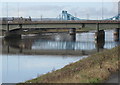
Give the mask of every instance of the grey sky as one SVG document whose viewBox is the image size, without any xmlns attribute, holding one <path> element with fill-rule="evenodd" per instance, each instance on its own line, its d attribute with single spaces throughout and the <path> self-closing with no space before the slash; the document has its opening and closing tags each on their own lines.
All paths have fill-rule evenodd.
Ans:
<svg viewBox="0 0 120 85">
<path fill-rule="evenodd" d="M 64 10 L 69 11 L 67 12 L 82 19 L 86 19 L 88 15 L 90 19 L 91 18 L 96 19 L 101 19 L 102 13 L 102 2 L 9 2 L 11 3 L 7 2 L 9 3 L 2 3 L 2 16 L 7 16 L 7 5 L 8 7 L 8 16 L 12 17 L 12 16 L 16 17 L 20 16 L 25 17 L 30 17 L 28 16 L 35 17 L 39 17 L 39 19 L 42 15 L 42 17 L 55 18 L 59 16 L 62 10 Z M 118 3 L 116 2 L 104 2 L 103 5 L 103 14 L 104 18 L 107 18 L 117 15 L 118 9 Z"/>
</svg>

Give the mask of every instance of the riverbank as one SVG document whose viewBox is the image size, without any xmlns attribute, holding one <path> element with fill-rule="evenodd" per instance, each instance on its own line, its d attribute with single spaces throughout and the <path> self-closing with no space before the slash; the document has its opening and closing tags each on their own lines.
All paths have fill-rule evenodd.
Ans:
<svg viewBox="0 0 120 85">
<path fill-rule="evenodd" d="M 118 71 L 119 69 L 118 62 L 120 62 L 119 59 L 120 55 L 119 50 L 120 50 L 120 46 L 109 50 L 106 50 L 102 52 L 97 53 L 86 58 L 82 60 L 78 61 L 74 63 L 72 63 L 66 66 L 61 69 L 54 71 L 48 73 L 39 77 L 25 82 L 26 83 L 101 83 L 106 81 L 111 75 L 112 74 Z"/>
</svg>

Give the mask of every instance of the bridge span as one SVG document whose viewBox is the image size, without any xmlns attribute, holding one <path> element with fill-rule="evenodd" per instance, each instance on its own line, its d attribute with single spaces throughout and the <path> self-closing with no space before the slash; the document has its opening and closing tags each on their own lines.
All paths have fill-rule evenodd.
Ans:
<svg viewBox="0 0 120 85">
<path fill-rule="evenodd" d="M 24 28 L 27 29 L 37 29 L 35 28 L 44 29 L 48 29 L 48 28 L 52 29 L 56 28 L 54 29 L 62 29 L 60 28 L 65 29 L 69 29 L 70 34 L 74 34 L 76 33 L 76 29 L 80 29 L 80 28 L 84 29 L 88 24 L 94 25 L 96 29 L 97 30 L 99 31 L 100 26 L 104 26 L 104 24 L 107 28 L 110 24 L 110 28 L 120 28 L 120 20 L 66 20 L 68 21 L 64 20 L 61 20 L 57 21 L 23 21 L 25 22 L 21 21 L 23 22 L 19 21 L 18 22 L 16 21 L 17 22 L 13 21 L 6 21 L 2 22 L 2 29 L 6 29 L 7 31 L 5 36 L 14 35 L 21 35 L 22 31 L 21 33 L 20 30 L 18 31 L 20 32 L 15 31 L 19 29 L 24 29 Z"/>
<path fill-rule="evenodd" d="M 118 24 L 120 24 L 120 20 L 72 20 L 64 21 L 66 20 L 62 20 L 60 21 L 23 21 L 25 22 L 21 21 L 23 22 L 19 21 L 17 22 L 11 21 L 5 22 L 5 21 L 1 23 L 3 28 L 3 29 L 8 28 L 5 26 L 9 26 L 9 28 L 14 29 L 21 25 L 22 25 L 23 28 L 81 28 L 85 27 L 86 24 L 98 24 L 96 25 L 101 24 L 115 24 L 113 25 Z"/>
</svg>

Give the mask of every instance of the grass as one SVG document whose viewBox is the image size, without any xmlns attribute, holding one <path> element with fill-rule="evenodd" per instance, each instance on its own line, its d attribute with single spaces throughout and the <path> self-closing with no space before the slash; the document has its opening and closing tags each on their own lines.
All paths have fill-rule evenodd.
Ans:
<svg viewBox="0 0 120 85">
<path fill-rule="evenodd" d="M 89 83 L 99 83 L 97 82 L 102 81 L 98 78 L 91 78 L 89 81 Z"/>
<path fill-rule="evenodd" d="M 72 63 L 58 70 L 52 72 L 46 73 L 48 74 L 43 75 L 31 80 L 26 81 L 25 83 L 99 83 L 103 82 L 113 73 L 119 70 L 118 66 L 118 62 L 120 62 L 119 58 L 120 52 L 119 54 L 120 46 L 118 47 L 116 47 L 110 50 L 105 50 L 102 52 L 97 53 L 81 60 L 74 63 Z"/>
</svg>

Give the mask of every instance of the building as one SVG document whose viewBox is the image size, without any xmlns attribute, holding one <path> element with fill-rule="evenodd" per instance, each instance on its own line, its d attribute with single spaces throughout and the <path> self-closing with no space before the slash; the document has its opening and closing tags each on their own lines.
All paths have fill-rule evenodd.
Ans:
<svg viewBox="0 0 120 85">
<path fill-rule="evenodd" d="M 31 17 L 27 18 L 19 17 L 21 18 L 13 17 L 7 17 L 9 18 L 4 17 L 3 16 L 2 21 L 6 21 L 17 22 L 22 21 L 20 22 L 31 21 Z"/>
</svg>

